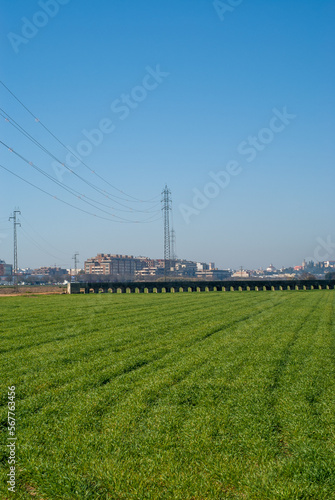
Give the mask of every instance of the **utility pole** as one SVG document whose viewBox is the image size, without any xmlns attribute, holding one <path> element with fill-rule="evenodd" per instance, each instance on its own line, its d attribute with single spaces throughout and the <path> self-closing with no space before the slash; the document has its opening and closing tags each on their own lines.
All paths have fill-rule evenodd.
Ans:
<svg viewBox="0 0 335 500">
<path fill-rule="evenodd" d="M 14 210 L 13 215 L 9 217 L 9 221 L 13 219 L 13 227 L 14 247 L 14 255 L 13 276 L 13 284 L 16 291 L 17 291 L 17 275 L 18 267 L 17 246 L 17 226 L 21 226 L 20 222 L 17 221 L 17 214 L 21 215 L 21 212 L 18 210 Z"/>
<path fill-rule="evenodd" d="M 166 184 L 162 194 L 162 206 L 164 226 L 164 279 L 170 272 L 170 249 L 171 245 L 170 242 L 171 238 L 170 231 L 170 214 L 171 206 L 172 202 L 170 197 L 171 193 Z"/>
<path fill-rule="evenodd" d="M 176 240 L 175 231 L 172 227 L 170 235 L 171 241 L 171 262 L 172 266 L 174 269 L 174 271 L 176 271 L 175 267 L 176 263 L 176 251 L 175 253 L 176 245 Z"/>
<path fill-rule="evenodd" d="M 75 281 L 77 281 L 77 265 L 79 261 L 78 259 L 79 253 L 77 252 L 75 252 L 74 256 L 72 258 L 74 261 L 75 277 Z"/>
</svg>

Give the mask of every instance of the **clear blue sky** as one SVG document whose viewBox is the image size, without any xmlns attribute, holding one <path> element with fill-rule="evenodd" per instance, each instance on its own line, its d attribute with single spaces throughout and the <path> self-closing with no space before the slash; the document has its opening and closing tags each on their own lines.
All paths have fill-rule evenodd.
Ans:
<svg viewBox="0 0 335 500">
<path fill-rule="evenodd" d="M 177 256 L 181 258 L 215 262 L 219 268 L 254 268 L 273 264 L 277 267 L 299 264 L 304 257 L 313 257 L 319 238 L 335 241 L 334 218 L 335 67 L 334 63 L 335 5 L 332 0 L 249 0 L 220 3 L 236 5 L 218 12 L 209 0 L 147 0 L 53 1 L 1 0 L 1 80 L 61 141 L 75 150 L 85 138 L 83 131 L 91 131 L 103 123 L 110 132 L 97 137 L 84 162 L 110 183 L 129 195 L 141 200 L 158 199 L 166 182 L 172 193 Z M 0 169 L 0 258 L 12 263 L 12 228 L 7 218 L 16 206 L 23 214 L 19 236 L 19 263 L 21 267 L 51 265 L 71 266 L 73 252 L 80 251 L 80 263 L 99 252 L 121 253 L 163 257 L 163 220 L 150 223 L 117 223 L 80 212 L 56 200 Z M 58 178 L 51 159 L 1 117 L 1 140 L 61 183 L 100 203 L 127 211 L 122 212 L 99 205 L 103 210 L 128 220 L 143 220 L 160 214 L 158 205 L 117 200 L 126 206 L 118 205 L 67 171 Z M 0 146 L 2 165 L 39 187 L 73 205 L 109 219 L 114 218 L 85 203 L 43 176 L 4 147 Z M 1 108 L 55 156 L 64 162 L 67 152 L 1 85 L 0 90 Z M 234 160 L 238 164 L 225 187 L 208 187 L 211 172 L 226 171 Z M 100 189 L 123 196 L 80 164 L 72 170 Z M 204 209 L 194 199 L 196 193 L 206 190 L 215 195 L 202 201 Z M 285 109 L 290 118 L 274 118 Z M 159 66 L 161 76 L 149 75 Z M 129 208 L 151 212 L 128 212 Z"/>
</svg>

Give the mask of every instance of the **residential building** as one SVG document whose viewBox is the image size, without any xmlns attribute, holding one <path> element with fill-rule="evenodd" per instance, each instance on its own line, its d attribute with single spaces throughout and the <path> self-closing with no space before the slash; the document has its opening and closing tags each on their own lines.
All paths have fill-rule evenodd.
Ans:
<svg viewBox="0 0 335 500">
<path fill-rule="evenodd" d="M 52 276 L 67 275 L 69 270 L 58 267 L 49 267 L 46 266 L 35 269 L 31 272 L 32 277 L 33 276 Z"/>
<path fill-rule="evenodd" d="M 137 269 L 142 269 L 142 259 L 136 259 L 132 256 L 115 254 L 105 254 L 101 253 L 96 255 L 98 256 L 86 260 L 84 266 L 85 274 L 109 275 L 128 276 L 134 276 Z"/>
<path fill-rule="evenodd" d="M 231 277 L 231 273 L 229 270 L 225 270 L 213 269 L 212 270 L 208 269 L 209 270 L 197 271 L 196 273 L 196 277 L 200 279 L 209 280 L 218 280 L 218 281 L 230 278 Z"/>
<path fill-rule="evenodd" d="M 197 268 L 197 263 L 195 262 L 184 260 L 176 260 L 174 264 L 175 264 L 174 269 L 174 273 L 179 276 L 191 277 L 195 277 L 196 276 Z"/>
<path fill-rule="evenodd" d="M 4 262 L 6 261 L 0 260 L 0 276 L 12 276 L 13 272 L 13 266 L 9 264 L 7 264 Z"/>
<path fill-rule="evenodd" d="M 242 270 L 238 270 L 240 271 L 237 271 L 232 274 L 231 275 L 232 278 L 248 278 L 250 277 L 250 273 L 248 271 Z"/>
<path fill-rule="evenodd" d="M 205 263 L 197 262 L 196 264 L 197 268 L 197 272 L 209 270 L 210 269 L 209 264 Z"/>
<path fill-rule="evenodd" d="M 149 280 L 153 278 L 158 276 L 162 276 L 164 274 L 164 270 L 163 268 L 159 268 L 155 266 L 156 267 L 145 267 L 139 270 L 135 270 L 135 277 L 141 279 L 145 279 Z"/>
</svg>

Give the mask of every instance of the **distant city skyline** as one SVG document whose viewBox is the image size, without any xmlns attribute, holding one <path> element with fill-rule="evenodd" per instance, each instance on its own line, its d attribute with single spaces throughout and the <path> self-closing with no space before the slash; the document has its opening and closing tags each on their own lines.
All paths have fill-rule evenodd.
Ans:
<svg viewBox="0 0 335 500">
<path fill-rule="evenodd" d="M 292 263 L 286 266 L 276 267 L 272 263 L 266 264 L 257 268 L 250 268 L 242 266 L 239 266 L 235 268 L 227 267 L 218 267 L 215 262 L 201 261 L 193 261 L 186 258 L 181 259 L 179 258 L 171 259 L 171 262 L 192 262 L 201 265 L 208 266 L 208 269 L 223 270 L 229 270 L 237 273 L 241 271 L 269 271 L 280 271 L 283 269 L 293 269 L 297 270 L 306 268 L 310 266 L 319 267 L 323 269 L 331 268 L 335 267 L 335 260 L 328 258 L 328 254 L 325 254 L 326 260 L 304 259 L 299 263 Z M 146 260 L 154 262 L 160 261 L 160 265 L 163 265 L 164 259 L 160 257 L 156 257 L 131 254 L 114 254 L 98 252 L 97 256 L 108 256 L 113 255 L 113 257 L 128 258 L 136 260 Z M 77 252 L 77 267 L 74 267 L 74 263 L 72 261 L 72 265 L 62 267 L 75 274 L 76 274 L 75 270 L 90 273 L 86 270 L 87 262 L 94 262 L 96 257 L 86 257 L 83 261 L 86 265 L 79 266 L 78 261 L 79 255 Z M 25 267 L 19 266 L 18 271 L 23 272 L 30 270 L 35 271 L 41 269 L 58 269 L 62 268 L 55 263 L 54 264 L 44 265 L 40 265 L 33 267 Z M 12 262 L 6 262 L 0 259 L 0 264 L 6 264 L 13 267 Z M 324 248 L 328 248 L 320 246 L 319 249 Z M 74 260 L 74 255 L 71 259 Z"/>
<path fill-rule="evenodd" d="M 163 225 L 160 202 L 162 190 L 167 183 L 172 195 L 177 257 L 200 262 L 215 262 L 219 269 L 256 269 L 273 264 L 277 268 L 299 265 L 304 260 L 335 260 L 334 202 L 335 63 L 333 59 L 335 6 L 331 0 L 298 2 L 266 0 L 243 1 L 225 11 L 220 2 L 192 1 L 161 3 L 154 0 L 92 3 L 62 0 L 31 2 L 18 0 L 14 3 L 0 1 L 2 36 L 0 101 L 1 143 L 0 259 L 13 264 L 12 224 L 8 220 L 14 209 L 19 208 L 22 214 L 18 231 L 18 266 L 32 268 L 54 265 L 71 269 L 75 252 L 79 252 L 79 267 L 88 258 L 99 253 L 146 255 L 157 259 L 163 257 Z"/>
<path fill-rule="evenodd" d="M 0 283 L 5 285 L 11 282 L 19 284 L 44 284 L 48 283 L 63 284 L 74 281 L 88 282 L 92 281 L 150 281 L 199 279 L 197 280 L 217 281 L 246 278 L 265 280 L 272 279 L 286 280 L 299 279 L 328 279 L 335 275 L 335 260 L 314 263 L 313 261 L 303 261 L 301 265 L 291 266 L 287 268 L 277 269 L 271 264 L 263 269 L 243 269 L 242 265 L 239 269 L 219 269 L 214 262 L 199 262 L 177 259 L 168 260 L 164 259 L 153 259 L 149 257 L 139 256 L 101 253 L 85 260 L 83 268 L 78 268 L 77 261 L 78 253 L 74 255 L 75 267 L 66 269 L 56 266 L 42 266 L 34 269 L 26 268 L 15 270 L 12 265 L 0 260 Z"/>
</svg>

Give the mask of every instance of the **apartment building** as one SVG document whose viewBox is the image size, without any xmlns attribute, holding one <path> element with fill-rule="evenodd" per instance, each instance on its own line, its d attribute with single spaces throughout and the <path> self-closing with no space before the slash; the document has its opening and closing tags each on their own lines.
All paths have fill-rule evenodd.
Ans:
<svg viewBox="0 0 335 500">
<path fill-rule="evenodd" d="M 13 266 L 9 264 L 6 264 L 5 261 L 1 260 L 0 261 L 0 276 L 11 276 L 13 272 Z"/>
<path fill-rule="evenodd" d="M 109 275 L 130 276 L 134 276 L 137 269 L 141 269 L 144 261 L 137 259 L 132 256 L 116 254 L 107 254 L 102 253 L 97 255 L 97 256 L 86 260 L 84 266 L 85 274 Z"/>
</svg>

